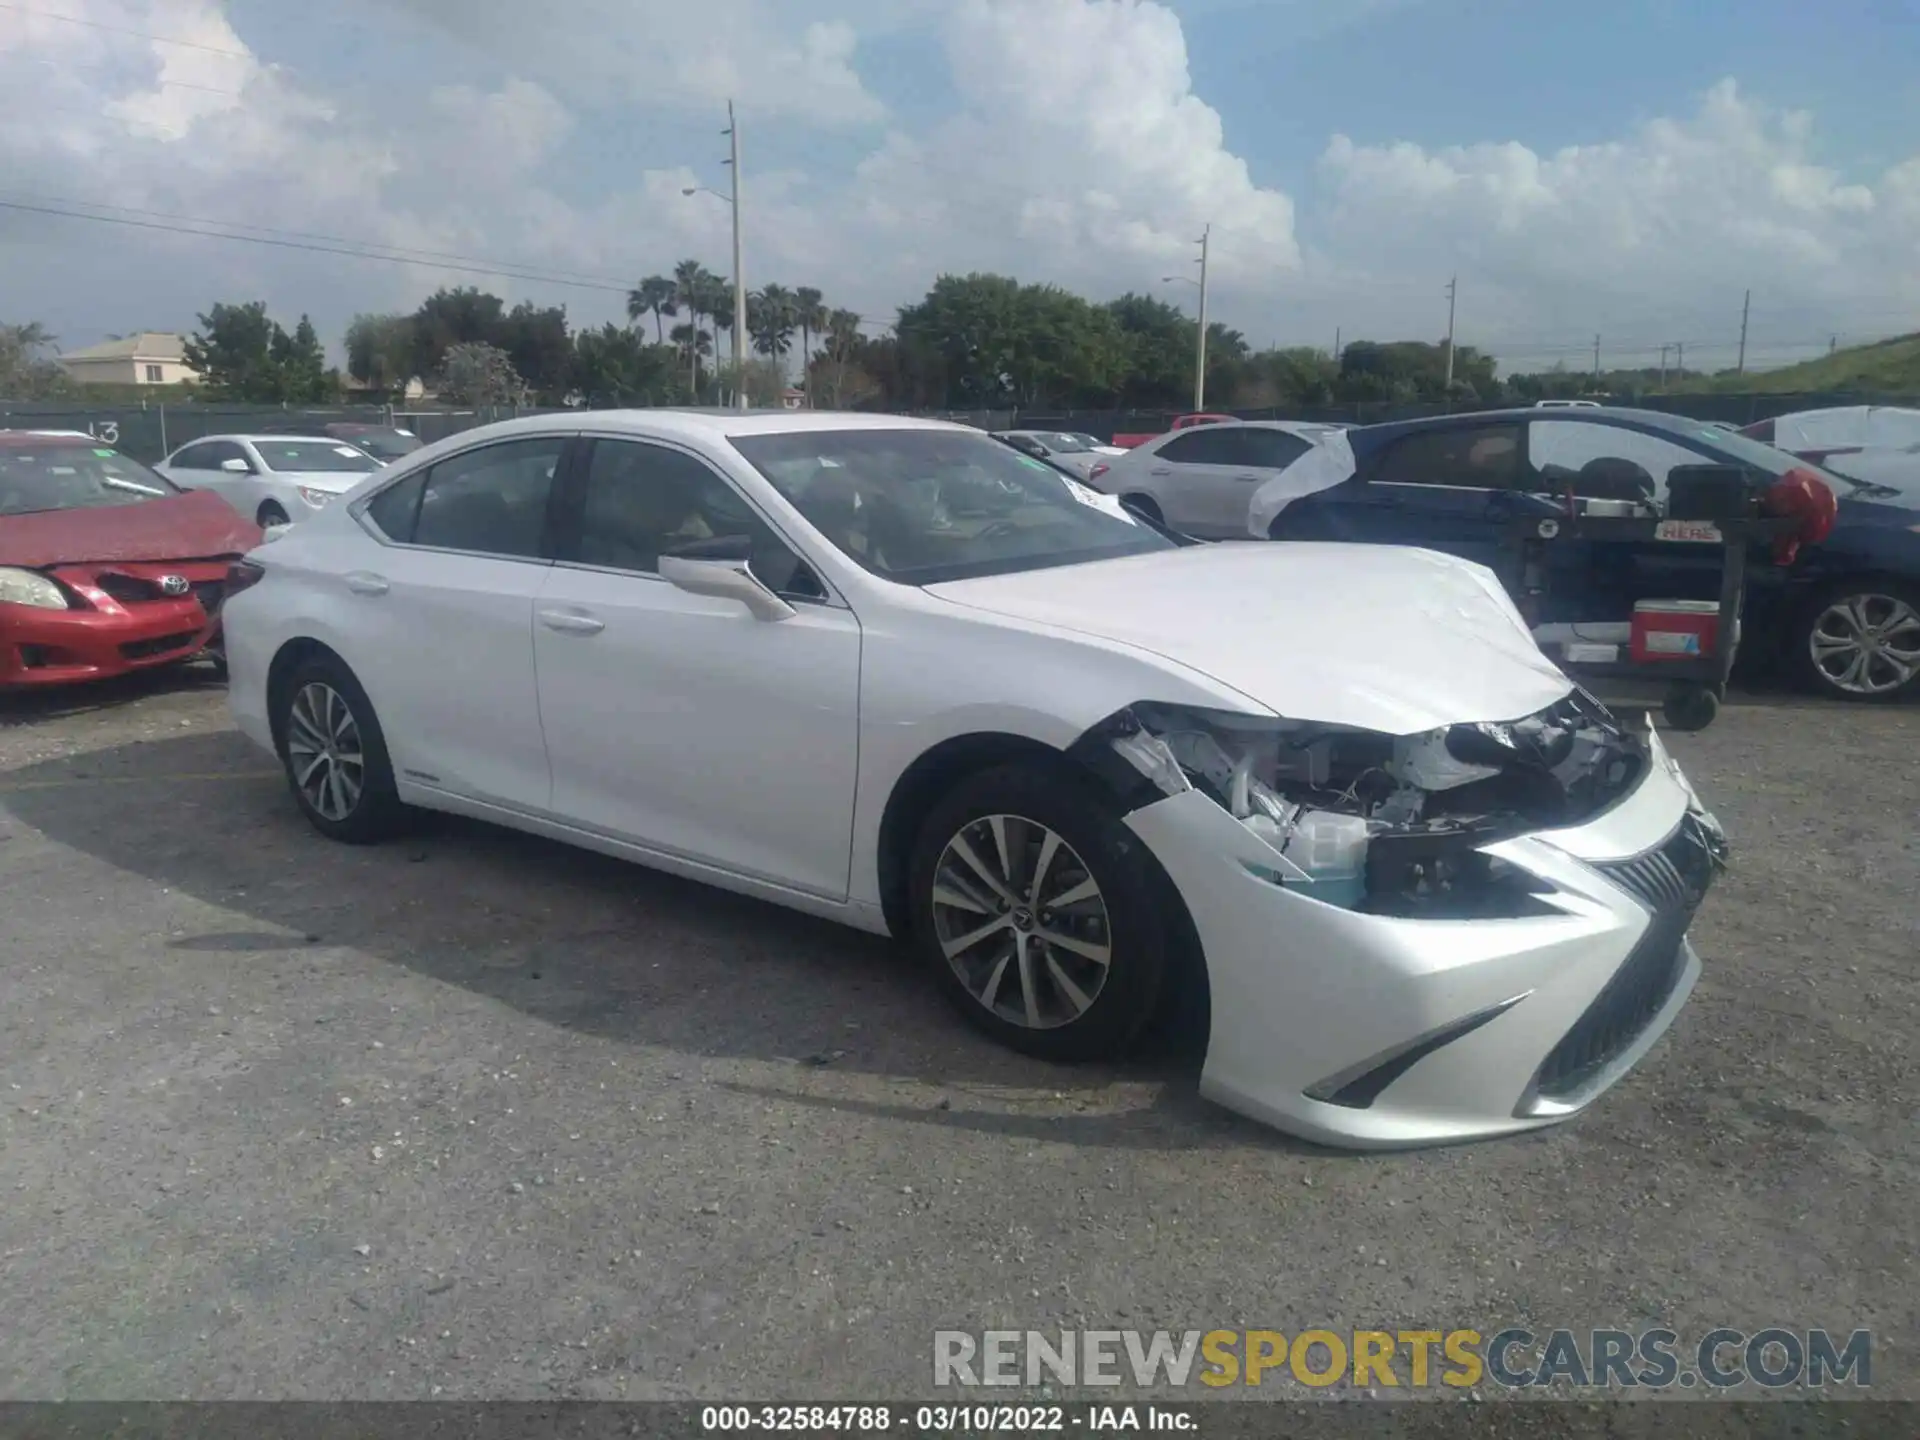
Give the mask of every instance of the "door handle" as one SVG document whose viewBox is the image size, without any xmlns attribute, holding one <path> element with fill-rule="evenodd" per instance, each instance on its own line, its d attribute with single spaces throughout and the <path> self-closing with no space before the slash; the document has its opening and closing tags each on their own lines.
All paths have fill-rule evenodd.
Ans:
<svg viewBox="0 0 1920 1440">
<path fill-rule="evenodd" d="M 541 621 L 546 627 L 557 632 L 585 636 L 596 634 L 605 629 L 604 622 L 591 616 L 575 612 L 555 610 L 542 610 L 538 613 Z"/>
<path fill-rule="evenodd" d="M 343 579 L 348 589 L 357 594 L 372 596 L 386 595 L 390 588 L 388 581 L 379 575 L 363 571 L 357 571 L 346 574 Z"/>
<path fill-rule="evenodd" d="M 1170 469 L 1165 467 L 1156 467 L 1149 470 L 1150 475 L 1157 477 L 1167 477 L 1172 473 Z"/>
</svg>

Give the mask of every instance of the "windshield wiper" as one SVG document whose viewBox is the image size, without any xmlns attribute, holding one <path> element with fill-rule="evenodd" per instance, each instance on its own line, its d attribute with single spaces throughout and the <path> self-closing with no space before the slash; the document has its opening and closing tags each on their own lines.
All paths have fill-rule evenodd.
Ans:
<svg viewBox="0 0 1920 1440">
<path fill-rule="evenodd" d="M 118 479 L 111 477 L 103 477 L 102 483 L 109 487 L 126 491 L 158 497 L 163 496 L 168 492 L 140 485 L 133 482 Z"/>
</svg>

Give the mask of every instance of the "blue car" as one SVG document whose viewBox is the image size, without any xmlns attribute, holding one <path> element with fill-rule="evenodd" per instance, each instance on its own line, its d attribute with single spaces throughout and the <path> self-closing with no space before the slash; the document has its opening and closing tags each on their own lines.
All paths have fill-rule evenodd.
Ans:
<svg viewBox="0 0 1920 1440">
<path fill-rule="evenodd" d="M 1356 427 L 1317 446 L 1255 492 L 1248 521 L 1252 535 L 1281 540 L 1332 540 L 1412 545 L 1450 553 L 1500 569 L 1510 561 L 1502 545 L 1515 520 L 1562 514 L 1568 487 L 1594 511 L 1663 514 L 1668 475 L 1678 466 L 1738 466 L 1760 490 L 1795 469 L 1812 472 L 1833 490 L 1839 508 L 1832 534 L 1781 567 L 1766 553 L 1752 557 L 1743 623 L 1742 656 L 1781 663 L 1810 688 L 1838 699 L 1888 701 L 1920 691 L 1920 473 L 1858 479 L 1819 469 L 1789 453 L 1712 424 L 1640 409 L 1595 407 L 1488 411 Z M 1632 545 L 1567 542 L 1548 547 L 1553 561 L 1541 623 L 1619 622 L 1639 599 L 1716 599 L 1722 560 L 1718 546 L 1663 543 Z"/>
</svg>

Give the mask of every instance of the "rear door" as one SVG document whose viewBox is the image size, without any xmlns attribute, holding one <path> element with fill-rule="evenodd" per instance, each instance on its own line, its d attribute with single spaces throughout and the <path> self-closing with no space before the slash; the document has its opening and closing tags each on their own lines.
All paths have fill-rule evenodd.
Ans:
<svg viewBox="0 0 1920 1440">
<path fill-rule="evenodd" d="M 1509 523 L 1530 506 L 1524 481 L 1523 426 L 1519 421 L 1504 420 L 1415 431 L 1395 440 L 1368 458 L 1355 480 L 1325 493 L 1332 521 L 1342 531 L 1336 538 L 1432 548 L 1498 569 L 1503 564 L 1503 543 Z"/>
<path fill-rule="evenodd" d="M 1246 511 L 1256 484 L 1240 477 L 1252 474 L 1242 465 L 1237 426 L 1201 425 L 1177 433 L 1146 457 L 1149 491 L 1160 504 L 1165 520 L 1173 527 L 1198 537 L 1244 536 Z M 1239 517 L 1232 520 L 1237 496 Z"/>
<path fill-rule="evenodd" d="M 548 809 L 552 789 L 534 674 L 533 611 L 551 564 L 548 513 L 570 437 L 547 435 L 483 444 L 454 454 L 369 497 L 359 515 L 383 543 L 368 550 L 365 567 L 339 575 L 354 642 L 346 658 L 363 680 L 381 718 L 395 770 L 403 779 L 465 797 L 533 813 Z"/>
</svg>

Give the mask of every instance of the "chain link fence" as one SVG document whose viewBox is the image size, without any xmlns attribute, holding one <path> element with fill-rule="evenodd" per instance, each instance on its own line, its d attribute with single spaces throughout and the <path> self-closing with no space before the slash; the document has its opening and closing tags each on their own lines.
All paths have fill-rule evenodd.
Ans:
<svg viewBox="0 0 1920 1440">
<path fill-rule="evenodd" d="M 0 429 L 78 430 L 143 462 L 156 463 L 181 445 L 210 434 L 296 431 L 341 422 L 396 426 L 412 431 L 428 444 L 466 429 L 523 415 L 557 412 L 553 407 L 398 408 L 376 405 L 313 407 L 211 403 L 89 405 L 84 400 L 52 402 L 0 401 Z M 1835 394 L 1716 394 L 1640 396 L 1612 402 L 1740 425 L 1799 410 L 1857 404 L 1920 404 L 1920 398 Z M 919 413 L 990 430 L 1020 428 L 1073 430 L 1106 441 L 1116 434 L 1164 432 L 1180 411 L 1164 410 L 944 410 Z M 1346 404 L 1221 410 L 1243 419 L 1275 419 L 1362 424 L 1500 407 L 1483 404 L 1363 402 Z"/>
</svg>

